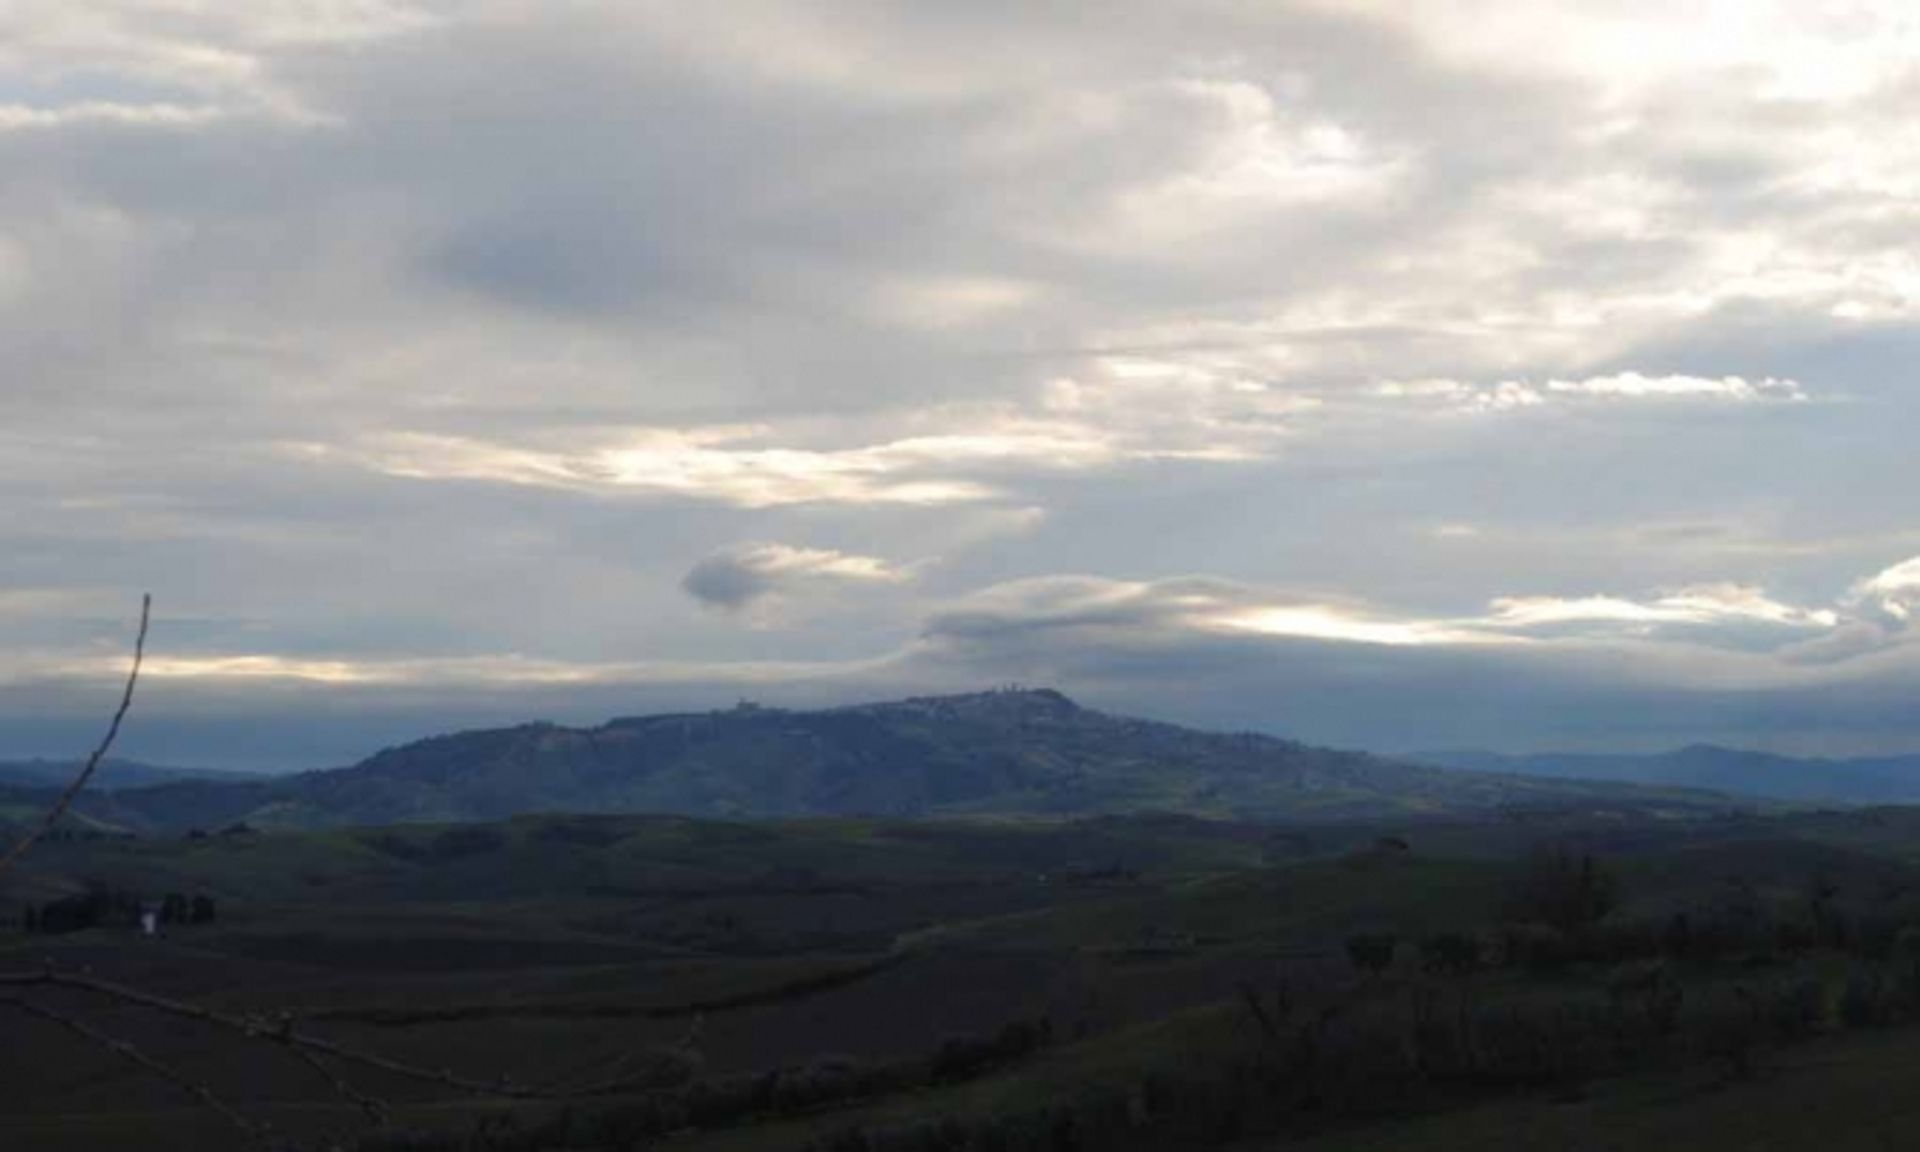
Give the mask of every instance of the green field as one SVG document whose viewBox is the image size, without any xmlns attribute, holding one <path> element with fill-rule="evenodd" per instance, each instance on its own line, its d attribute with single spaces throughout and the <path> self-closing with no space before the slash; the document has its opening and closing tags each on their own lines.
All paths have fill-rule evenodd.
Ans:
<svg viewBox="0 0 1920 1152">
<path fill-rule="evenodd" d="M 416 826 L 164 839 L 70 836 L 37 852 L 4 896 L 11 909 L 93 890 L 207 896 L 220 910 L 213 923 L 168 925 L 156 940 L 113 918 L 81 931 L 0 933 L 0 971 L 85 973 L 472 1080 L 560 1088 L 671 1057 L 673 1084 L 579 1101 L 510 1100 L 362 1069 L 350 1080 L 391 1113 L 378 1127 L 327 1076 L 279 1046 L 65 987 L 28 989 L 34 1002 L 122 1040 L 300 1147 L 816 1149 L 1134 1147 L 1700 1147 L 1705 1131 L 1788 1138 L 1799 1115 L 1766 1125 L 1770 1082 L 1832 1105 L 1825 1129 L 1865 1147 L 1906 1120 L 1860 1103 L 1920 1056 L 1920 973 L 1908 940 L 1920 937 L 1920 816 L 1888 811 L 1632 823 L 1587 816 L 1298 829 L 1143 816 L 1064 823 L 831 820 L 742 824 L 661 817 L 528 817 L 491 825 Z M 51 1150 L 233 1146 L 240 1133 L 183 1089 L 52 1020 L 8 1011 L 0 1060 L 0 1146 Z M 1514 912 L 1543 843 L 1596 857 L 1612 889 L 1606 907 L 1562 931 Z M 1392 936 L 1395 954 L 1376 971 L 1355 966 L 1355 936 Z M 1473 957 L 1451 968 L 1434 939 L 1469 940 Z M 1657 967 L 1657 991 L 1623 981 Z"/>
</svg>

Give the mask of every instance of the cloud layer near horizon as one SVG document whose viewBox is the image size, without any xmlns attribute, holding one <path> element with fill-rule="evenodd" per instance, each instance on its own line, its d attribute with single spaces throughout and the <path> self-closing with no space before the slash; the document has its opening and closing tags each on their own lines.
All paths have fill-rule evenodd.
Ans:
<svg viewBox="0 0 1920 1152">
<path fill-rule="evenodd" d="M 668 4 L 28 0 L 0 16 L 0 755 L 66 752 L 101 708 L 138 589 L 160 604 L 153 679 L 127 749 L 173 760 L 299 765 L 347 760 L 390 738 L 461 724 L 766 699 L 811 702 L 1043 678 L 1100 704 L 1371 746 L 1636 747 L 1708 738 L 1819 752 L 1919 747 L 1920 533 L 1909 508 L 1920 265 L 1916 263 L 1920 24 L 1898 4 L 1465 3 L 1442 10 L 1357 0 L 1076 5 Z"/>
</svg>

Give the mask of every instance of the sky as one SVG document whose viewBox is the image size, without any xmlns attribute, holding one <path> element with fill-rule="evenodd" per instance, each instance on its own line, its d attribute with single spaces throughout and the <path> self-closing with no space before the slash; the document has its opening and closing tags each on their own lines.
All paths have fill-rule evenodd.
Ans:
<svg viewBox="0 0 1920 1152">
<path fill-rule="evenodd" d="M 156 598 L 150 661 L 121 752 L 167 763 L 285 768 L 349 763 L 383 745 L 456 727 L 732 705 L 820 705 L 1021 682 L 1117 711 L 1393 752 L 1430 748 L 1645 750 L 1704 741 L 1819 755 L 1920 750 L 1920 387 L 1920 15 L 1896 0 L 1736 0 L 859 3 L 310 0 L 0 0 L 0 757 L 80 753 L 112 707 L 143 590 Z"/>
</svg>

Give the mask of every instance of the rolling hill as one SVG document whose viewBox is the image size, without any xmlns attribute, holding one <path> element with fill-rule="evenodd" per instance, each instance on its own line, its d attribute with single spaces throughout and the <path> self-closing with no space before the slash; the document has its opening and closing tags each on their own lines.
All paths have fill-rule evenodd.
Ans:
<svg viewBox="0 0 1920 1152">
<path fill-rule="evenodd" d="M 1158 811 L 1257 820 L 1317 821 L 1475 813 L 1510 807 L 1606 806 L 1639 809 L 1722 810 L 1733 802 L 1709 794 L 1443 770 L 1249 733 L 1213 733 L 1085 709 L 1056 691 L 981 692 L 803 712 L 743 705 L 731 710 L 618 719 L 590 729 L 539 723 L 434 737 L 383 751 L 354 766 L 272 779 L 181 781 L 87 797 L 81 812 L 93 820 L 134 830 L 176 830 L 245 821 L 257 827 L 493 820 L 531 812 L 650 812 L 715 817 L 892 816 L 1078 816 Z"/>
<path fill-rule="evenodd" d="M 1799 758 L 1707 745 L 1697 745 L 1655 755 L 1618 755 L 1551 753 L 1516 756 L 1477 751 L 1421 753 L 1410 758 L 1418 762 L 1449 768 L 1523 776 L 1537 779 L 1606 781 L 1644 786 L 1698 789 L 1797 803 L 1850 804 L 1920 804 L 1920 756 L 1844 759 Z"/>
<path fill-rule="evenodd" d="M 106 759 L 99 765 L 92 782 L 95 786 L 109 788 L 132 788 L 192 779 L 234 780 L 244 778 L 246 774 L 229 771 L 167 767 L 116 759 Z M 20 761 L 0 761 L 0 785 L 34 788 L 63 786 L 81 766 L 78 762 L 65 760 L 33 759 Z"/>
</svg>

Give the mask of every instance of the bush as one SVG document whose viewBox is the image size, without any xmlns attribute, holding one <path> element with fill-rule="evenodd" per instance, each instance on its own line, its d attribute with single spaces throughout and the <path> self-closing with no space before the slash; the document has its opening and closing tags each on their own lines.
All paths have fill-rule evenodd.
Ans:
<svg viewBox="0 0 1920 1152">
<path fill-rule="evenodd" d="M 1508 966 L 1525 968 L 1536 973 L 1554 973 L 1564 968 L 1576 958 L 1576 949 L 1573 940 L 1564 931 L 1542 924 L 1510 925 L 1501 932 L 1502 961 Z"/>
<path fill-rule="evenodd" d="M 1749 989 L 1736 987 L 1730 996 L 1716 997 L 1705 1001 L 1689 1015 L 1688 1031 L 1702 1054 L 1717 1062 L 1731 1079 L 1746 1079 L 1753 1074 L 1756 1056 L 1764 1035 L 1759 1001 Z"/>
<path fill-rule="evenodd" d="M 1889 1000 L 1886 983 L 1877 969 L 1856 965 L 1849 973 L 1842 988 L 1838 1007 L 1839 1017 L 1842 1023 L 1849 1027 L 1870 1027 L 1890 1022 L 1894 1014 Z"/>
<path fill-rule="evenodd" d="M 1421 959 L 1423 968 L 1430 974 L 1462 976 L 1471 973 L 1479 966 L 1481 957 L 1481 944 L 1478 938 L 1468 934 L 1456 932 L 1445 932 L 1430 936 L 1421 943 Z"/>
<path fill-rule="evenodd" d="M 1397 948 L 1397 937 L 1391 933 L 1362 933 L 1349 936 L 1346 941 L 1346 952 L 1354 967 L 1363 972 L 1375 975 L 1382 973 L 1392 964 Z"/>
<path fill-rule="evenodd" d="M 1813 1034 L 1825 1020 L 1825 992 L 1819 981 L 1808 978 L 1794 981 L 1774 990 L 1769 999 L 1767 1011 L 1770 1024 L 1775 1035 L 1788 1040 L 1802 1040 Z"/>
<path fill-rule="evenodd" d="M 949 1038 L 941 1044 L 930 1062 L 929 1075 L 936 1081 L 970 1078 L 994 1067 L 1020 1059 L 1038 1050 L 1051 1041 L 1051 1023 L 1042 1021 L 1015 1021 L 989 1036 Z"/>
<path fill-rule="evenodd" d="M 125 926 L 138 923 L 142 907 L 139 896 L 133 892 L 116 889 L 98 882 L 89 882 L 84 892 L 65 896 L 41 905 L 29 919 L 40 932 L 54 934 L 82 931 L 99 926 L 112 924 Z"/>
<path fill-rule="evenodd" d="M 1562 847 L 1537 851 L 1514 879 L 1506 900 L 1505 915 L 1510 921 L 1542 923 L 1568 934 L 1597 923 L 1618 905 L 1617 881 L 1590 855 L 1575 856 Z"/>
<path fill-rule="evenodd" d="M 1653 1039 L 1665 1038 L 1678 1027 L 1680 1009 L 1684 1003 L 1684 991 L 1665 959 L 1622 966 L 1609 975 L 1607 987 L 1610 1002 L 1625 1041 L 1631 1042 L 1637 1033 Z"/>
</svg>

